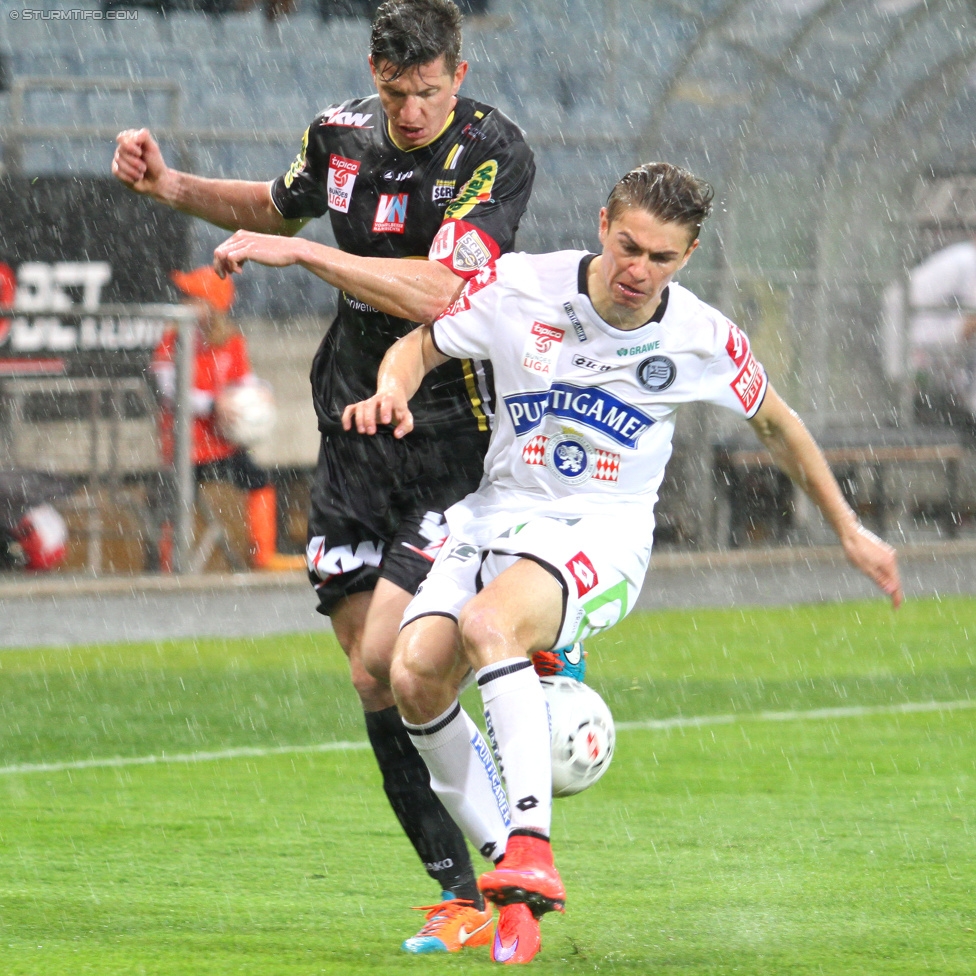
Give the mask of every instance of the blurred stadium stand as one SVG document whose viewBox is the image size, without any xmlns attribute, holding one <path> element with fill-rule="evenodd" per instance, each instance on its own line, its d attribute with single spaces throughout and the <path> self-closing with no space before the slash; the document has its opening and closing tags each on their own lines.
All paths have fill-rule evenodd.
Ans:
<svg viewBox="0 0 976 976">
<path fill-rule="evenodd" d="M 683 281 L 747 328 L 776 385 L 816 430 L 908 426 L 905 392 L 885 376 L 880 349 L 882 291 L 924 255 L 965 235 L 973 226 L 950 207 L 934 220 L 922 220 L 917 209 L 939 179 L 976 172 L 976 8 L 967 0 L 705 0 L 493 0 L 469 3 L 464 50 L 472 65 L 464 90 L 501 108 L 525 128 L 539 163 L 536 189 L 518 241 L 527 250 L 596 246 L 596 214 L 613 180 L 641 159 L 664 158 L 687 166 L 715 184 L 719 205 Z M 22 0 L 0 0 L 0 63 L 6 63 L 6 90 L 0 85 L 0 121 L 6 166 L 28 173 L 107 173 L 115 129 L 144 124 L 159 130 L 170 161 L 183 151 L 195 173 L 269 179 L 288 167 L 310 118 L 329 102 L 371 90 L 366 61 L 370 0 L 297 0 L 294 13 L 268 24 L 261 9 L 210 16 L 180 0 L 161 15 L 141 6 L 135 21 L 10 20 Z M 663 498 L 660 538 L 679 543 L 718 543 L 710 444 L 733 433 L 734 418 L 696 406 L 679 423 L 671 483 L 693 486 Z M 328 315 L 335 302 L 329 287 L 302 272 L 250 268 L 240 287 L 240 313 L 285 335 L 288 321 Z M 24 92 L 19 119 L 10 116 L 18 81 L 37 75 L 86 78 L 169 79 L 181 87 L 178 123 L 169 120 L 163 92 Z M 892 538 L 919 529 L 915 515 L 945 489 L 940 472 L 893 476 L 900 496 L 888 521 Z M 193 262 L 205 261 L 224 233 L 199 223 L 194 226 Z M 786 541 L 823 540 L 823 525 L 794 518 Z M 972 508 L 972 473 L 964 460 L 959 475 L 960 508 Z M 327 220 L 311 222 L 305 234 L 329 242 Z M 94 137 L 70 134 L 74 126 L 98 126 Z M 757 541 L 777 535 L 756 523 Z M 64 5 L 42 0 L 33 7 L 63 10 Z M 102 11 L 101 4 L 83 0 L 77 7 Z M 45 134 L 17 127 L 45 125 Z"/>
</svg>

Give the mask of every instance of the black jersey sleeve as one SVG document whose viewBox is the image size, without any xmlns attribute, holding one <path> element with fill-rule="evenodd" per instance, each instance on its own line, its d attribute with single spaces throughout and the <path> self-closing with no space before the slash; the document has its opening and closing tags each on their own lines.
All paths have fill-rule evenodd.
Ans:
<svg viewBox="0 0 976 976">
<path fill-rule="evenodd" d="M 326 212 L 328 204 L 325 175 L 328 167 L 328 149 L 325 142 L 321 120 L 338 107 L 333 106 L 317 117 L 305 131 L 299 153 L 288 171 L 273 181 L 271 188 L 271 197 L 275 206 L 284 218 L 289 219 L 320 217 Z"/>
<path fill-rule="evenodd" d="M 468 145 L 460 144 L 469 154 L 466 169 L 470 174 L 446 208 L 442 225 L 430 249 L 429 257 L 444 264 L 455 273 L 466 278 L 472 277 L 492 260 L 514 248 L 516 231 L 527 206 L 535 176 L 534 158 L 518 127 L 497 110 L 493 110 L 476 126 L 469 128 L 465 135 Z"/>
</svg>

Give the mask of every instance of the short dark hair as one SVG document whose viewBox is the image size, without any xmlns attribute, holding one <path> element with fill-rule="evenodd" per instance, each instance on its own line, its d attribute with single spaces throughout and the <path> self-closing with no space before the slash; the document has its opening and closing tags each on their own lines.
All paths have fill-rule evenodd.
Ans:
<svg viewBox="0 0 976 976">
<path fill-rule="evenodd" d="M 708 183 L 682 168 L 663 162 L 649 162 L 631 170 L 616 183 L 607 200 L 607 221 L 612 222 L 624 209 L 632 207 L 643 209 L 662 221 L 686 226 L 693 231 L 693 240 L 697 237 L 703 222 L 711 214 L 714 191 Z"/>
<path fill-rule="evenodd" d="M 443 56 L 447 71 L 452 75 L 461 61 L 461 13 L 453 0 L 387 0 L 379 6 L 372 24 L 370 51 L 375 68 L 381 60 L 387 62 L 395 70 L 385 80 L 394 80 L 412 68 L 428 64 Z"/>
</svg>

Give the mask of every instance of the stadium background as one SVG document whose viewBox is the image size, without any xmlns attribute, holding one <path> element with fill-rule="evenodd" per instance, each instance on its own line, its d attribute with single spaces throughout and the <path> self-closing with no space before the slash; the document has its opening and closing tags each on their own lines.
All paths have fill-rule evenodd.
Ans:
<svg viewBox="0 0 976 976">
<path fill-rule="evenodd" d="M 937 245 L 962 238 L 976 220 L 976 4 L 962 0 L 710 0 L 695 4 L 658 0 L 491 0 L 465 21 L 466 93 L 497 105 L 523 126 L 537 155 L 540 173 L 518 244 L 527 250 L 596 246 L 595 215 L 611 182 L 638 161 L 661 157 L 687 166 L 715 184 L 719 203 L 701 248 L 682 280 L 747 328 L 775 383 L 817 432 L 842 424 L 869 431 L 909 420 L 904 390 L 884 369 L 882 289 Z M 371 88 L 365 61 L 369 24 L 364 17 L 332 16 L 356 5 L 298 3 L 294 12 L 270 22 L 259 8 L 216 16 L 193 10 L 137 8 L 136 20 L 25 20 L 22 9 L 102 11 L 100 4 L 1 1 L 0 6 L 1 114 L 6 174 L 105 176 L 118 128 L 146 124 L 159 134 L 168 160 L 205 175 L 269 179 L 287 168 L 310 117 L 328 103 Z M 284 417 L 275 440 L 260 460 L 298 473 L 314 458 L 315 434 L 304 382 L 308 362 L 335 302 L 331 288 L 302 272 L 251 268 L 240 282 L 238 309 L 259 371 L 276 383 Z M 735 419 L 695 406 L 679 422 L 676 454 L 662 501 L 660 543 L 699 547 L 729 543 L 717 520 L 711 442 L 731 432 Z M 900 500 L 888 534 L 903 541 L 937 540 L 945 527 L 931 517 L 944 491 L 945 469 L 937 465 L 907 466 L 889 473 L 888 493 Z M 56 416 L 32 426 L 10 449 L 64 468 L 83 470 L 70 420 Z M 775 490 L 756 481 L 737 500 L 757 513 L 741 541 L 770 541 Z M 151 467 L 151 420 L 135 418 L 123 465 Z M 192 263 L 206 262 L 223 233 L 195 220 L 190 226 Z M 827 541 L 823 525 L 807 514 L 780 537 L 792 542 Z M 870 471 L 856 471 L 847 485 L 853 499 L 870 516 Z M 962 512 L 973 509 L 973 465 L 963 460 L 960 490 Z M 303 233 L 328 242 L 328 222 L 313 221 Z"/>
<path fill-rule="evenodd" d="M 730 542 L 713 525 L 712 441 L 728 433 L 727 417 L 704 409 L 684 415 L 662 505 L 664 530 L 637 612 L 589 645 L 590 680 L 611 707 L 619 730 L 614 766 L 597 787 L 556 808 L 560 868 L 573 892 L 568 915 L 547 919 L 540 971 L 787 974 L 971 975 L 973 954 L 974 602 L 976 575 L 972 462 L 962 464 L 963 539 L 950 543 L 926 511 L 946 487 L 942 463 L 894 466 L 889 487 L 903 500 L 885 535 L 897 542 L 908 602 L 896 615 L 833 546 L 671 553 Z M 416 974 L 397 946 L 431 893 L 383 799 L 343 657 L 300 576 L 90 577 L 0 577 L 0 931 L 4 974 L 52 974 Z M 839 421 L 880 437 L 904 414 L 905 391 L 885 378 L 881 291 L 918 257 L 973 227 L 975 16 L 972 3 L 904 0 L 491 1 L 467 24 L 468 90 L 500 105 L 527 128 L 541 165 L 521 242 L 528 249 L 595 244 L 593 217 L 609 183 L 637 160 L 660 156 L 687 164 L 716 183 L 721 204 L 685 281 L 737 317 L 752 335 L 776 382 L 820 433 Z M 367 89 L 364 19 L 321 16 L 306 4 L 270 25 L 261 10 L 215 17 L 177 10 L 116 23 L 12 21 L 10 12 L 55 7 L 45 0 L 0 1 L 0 124 L 4 167 L 25 177 L 106 177 L 115 131 L 130 124 L 169 128 L 164 149 L 199 173 L 265 178 L 285 169 L 312 114 L 329 100 Z M 334 299 L 311 276 L 248 271 L 240 307 L 260 372 L 274 378 L 285 416 L 271 453 L 281 472 L 297 470 L 315 438 L 304 375 Z M 63 396 L 0 444 L 0 456 L 82 473 L 90 455 L 83 412 Z M 151 471 L 154 423 L 132 410 L 113 436 L 110 418 L 99 420 L 132 472 Z M 41 92 L 18 99 L 18 84 L 29 76 L 131 83 L 134 94 Z M 737 499 L 757 516 L 745 543 L 770 541 L 758 482 Z M 466 958 L 429 959 L 424 971 L 476 972 L 490 964 L 477 950 Z M 205 261 L 220 232 L 192 223 L 193 261 Z M 139 94 L 142 79 L 171 83 L 181 107 L 171 119 L 164 94 Z M 796 520 L 784 542 L 825 539 L 821 527 Z M 103 454 L 97 501 L 114 490 Z M 323 0 L 334 11 L 366 0 Z M 107 544 L 101 570 L 118 568 Z M 60 0 L 59 10 L 101 8 Z"/>
</svg>

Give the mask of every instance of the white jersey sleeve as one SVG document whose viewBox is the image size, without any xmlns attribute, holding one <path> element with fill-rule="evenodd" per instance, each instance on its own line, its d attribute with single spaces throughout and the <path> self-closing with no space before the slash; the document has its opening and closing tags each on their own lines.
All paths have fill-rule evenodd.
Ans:
<svg viewBox="0 0 976 976">
<path fill-rule="evenodd" d="M 754 417 L 762 403 L 768 387 L 768 380 L 764 367 L 754 356 L 747 336 L 735 324 L 716 313 L 714 322 L 716 347 L 713 353 L 712 360 L 702 373 L 698 399 L 728 408 L 748 419 Z"/>
<path fill-rule="evenodd" d="M 435 347 L 445 356 L 462 359 L 488 359 L 490 355 L 490 344 L 501 291 L 498 280 L 496 263 L 492 262 L 467 281 L 459 297 L 432 324 L 432 336 Z"/>
</svg>

